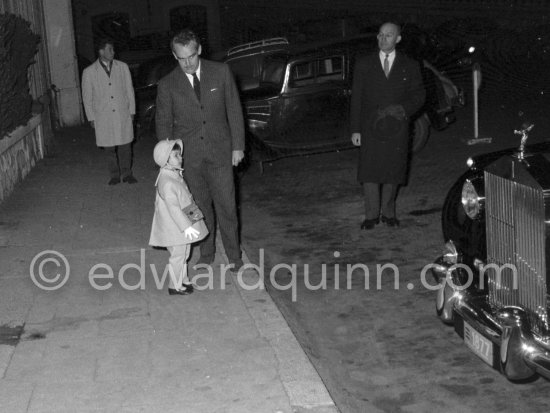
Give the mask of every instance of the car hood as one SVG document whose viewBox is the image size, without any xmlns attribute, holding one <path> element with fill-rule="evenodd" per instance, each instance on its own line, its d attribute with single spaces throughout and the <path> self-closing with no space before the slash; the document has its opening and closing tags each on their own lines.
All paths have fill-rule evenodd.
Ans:
<svg viewBox="0 0 550 413">
<path fill-rule="evenodd" d="M 488 165 L 505 155 L 510 155 L 518 152 L 518 147 L 514 147 L 506 149 L 489 153 L 477 155 L 472 157 L 473 163 L 472 169 L 476 169 L 479 170 L 483 169 Z M 525 146 L 525 156 L 529 156 L 529 154 L 534 154 L 539 153 L 544 155 L 550 159 L 550 142 L 542 142 L 534 144 Z"/>
</svg>

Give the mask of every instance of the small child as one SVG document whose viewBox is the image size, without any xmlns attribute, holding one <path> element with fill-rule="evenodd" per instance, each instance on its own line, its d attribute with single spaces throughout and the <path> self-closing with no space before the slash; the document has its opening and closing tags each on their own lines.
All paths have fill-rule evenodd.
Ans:
<svg viewBox="0 0 550 413">
<path fill-rule="evenodd" d="M 202 240 L 208 233 L 201 211 L 197 207 L 187 186 L 182 176 L 182 140 L 166 140 L 158 142 L 154 149 L 153 157 L 160 169 L 155 185 L 156 189 L 155 209 L 149 242 L 150 246 L 166 247 L 170 253 L 169 264 L 169 286 L 168 291 L 170 295 L 184 295 L 191 294 L 194 289 L 187 276 L 187 263 L 190 253 L 190 244 Z"/>
</svg>

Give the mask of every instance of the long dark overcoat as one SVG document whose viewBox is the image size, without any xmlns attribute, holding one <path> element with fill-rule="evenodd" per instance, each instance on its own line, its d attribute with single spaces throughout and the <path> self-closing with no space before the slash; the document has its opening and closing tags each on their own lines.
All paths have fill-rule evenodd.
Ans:
<svg viewBox="0 0 550 413">
<path fill-rule="evenodd" d="M 358 182 L 405 184 L 407 179 L 407 169 L 410 134 L 409 130 L 410 118 L 423 106 L 425 95 L 419 64 L 401 53 L 397 51 L 389 76 L 385 77 L 378 52 L 362 58 L 357 61 L 353 76 L 350 120 L 352 133 L 361 132 L 361 143 L 358 172 Z M 395 133 L 380 133 L 380 112 L 391 105 L 401 105 L 405 112 L 406 118 L 399 122 L 394 117 L 391 121 L 399 126 L 394 128 Z"/>
</svg>

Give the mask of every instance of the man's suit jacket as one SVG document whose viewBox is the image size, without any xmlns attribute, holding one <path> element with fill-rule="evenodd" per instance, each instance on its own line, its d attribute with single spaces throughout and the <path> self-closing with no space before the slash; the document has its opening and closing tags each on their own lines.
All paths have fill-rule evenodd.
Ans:
<svg viewBox="0 0 550 413">
<path fill-rule="evenodd" d="M 187 168 L 206 160 L 214 164 L 231 166 L 233 150 L 244 150 L 245 144 L 245 136 L 242 109 L 237 88 L 228 65 L 201 59 L 200 80 L 201 97 L 199 101 L 184 71 L 178 66 L 158 83 L 156 107 L 156 131 L 158 140 L 169 139 L 182 139 L 184 146 L 184 166 Z"/>
<path fill-rule="evenodd" d="M 352 133 L 357 132 L 361 133 L 361 146 L 358 176 L 359 182 L 388 183 L 402 184 L 406 182 L 410 131 L 409 130 L 410 118 L 423 106 L 425 95 L 419 64 L 405 55 L 397 51 L 394 62 L 388 77 L 384 73 L 378 51 L 357 61 L 353 76 L 350 118 Z M 393 124 L 396 131 L 388 134 L 381 133 L 381 113 L 391 105 L 400 105 L 404 110 L 406 118 L 402 120 L 392 119 L 386 124 Z"/>
</svg>

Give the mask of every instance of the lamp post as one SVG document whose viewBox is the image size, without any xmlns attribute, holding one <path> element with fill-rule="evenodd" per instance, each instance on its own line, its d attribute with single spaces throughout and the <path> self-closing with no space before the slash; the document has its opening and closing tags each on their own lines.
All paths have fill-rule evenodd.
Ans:
<svg viewBox="0 0 550 413">
<path fill-rule="evenodd" d="M 480 143 L 491 143 L 492 139 L 491 137 L 479 137 L 479 116 L 478 95 L 478 91 L 481 85 L 482 77 L 480 64 L 476 62 L 472 67 L 473 91 L 474 117 L 474 137 L 466 142 L 468 145 L 472 145 Z"/>
</svg>

